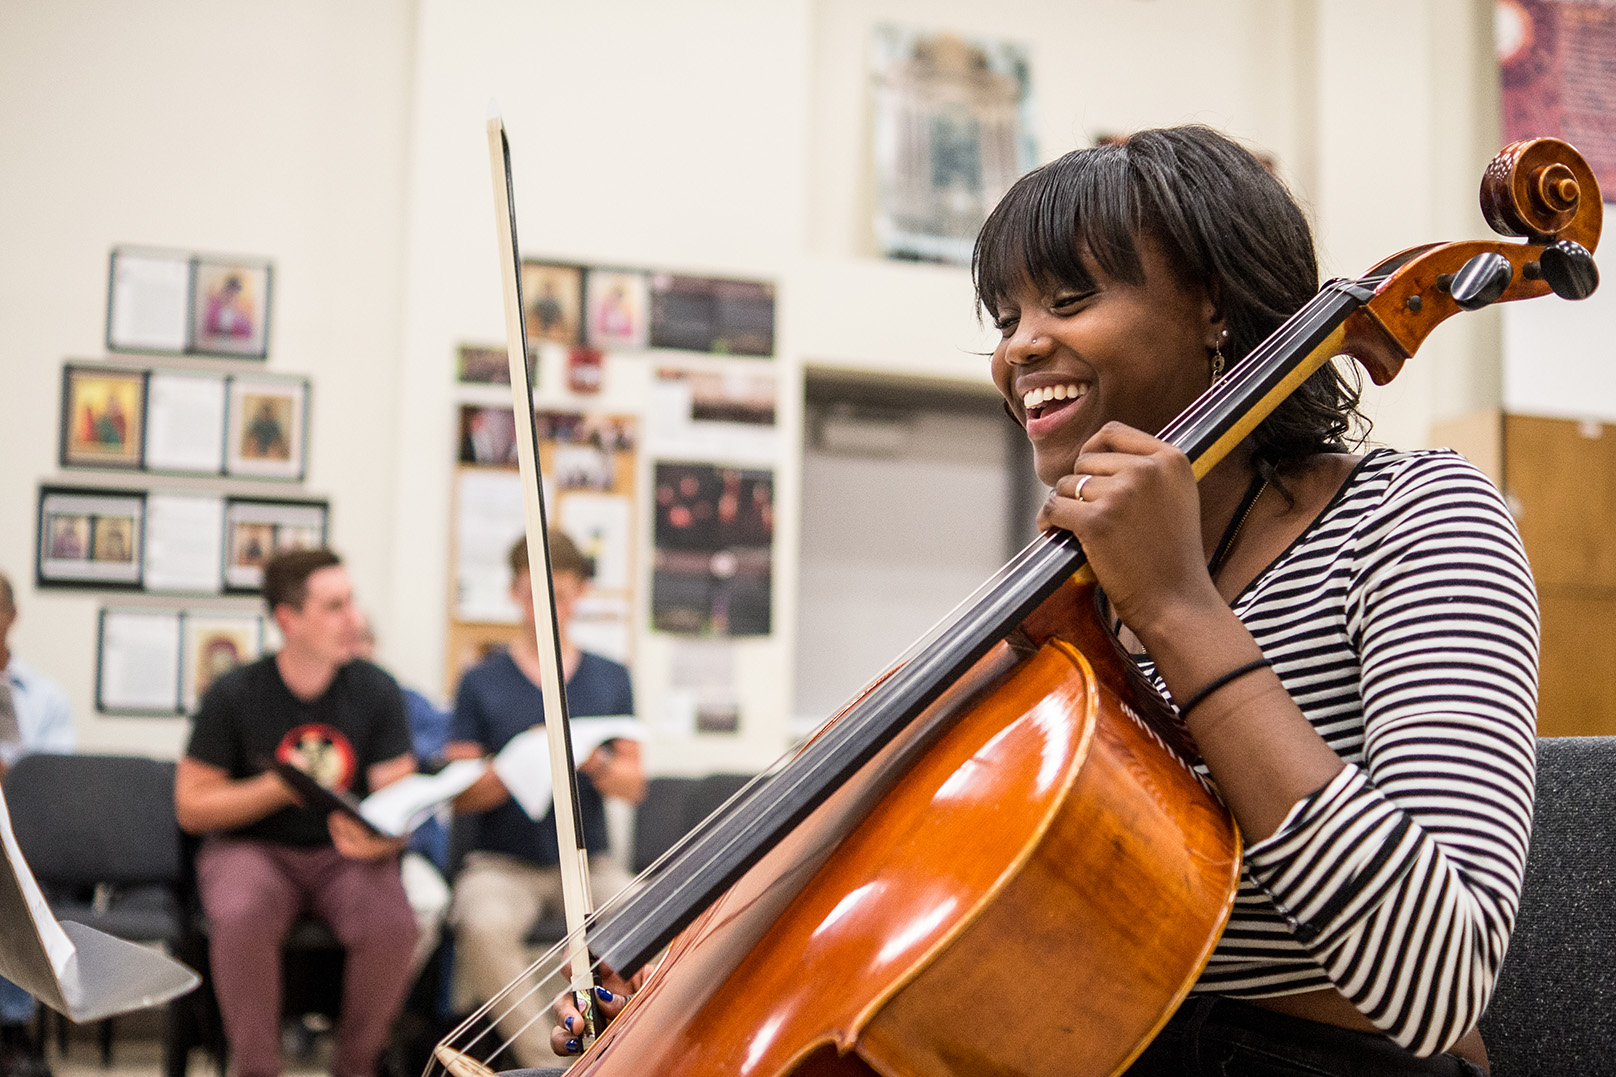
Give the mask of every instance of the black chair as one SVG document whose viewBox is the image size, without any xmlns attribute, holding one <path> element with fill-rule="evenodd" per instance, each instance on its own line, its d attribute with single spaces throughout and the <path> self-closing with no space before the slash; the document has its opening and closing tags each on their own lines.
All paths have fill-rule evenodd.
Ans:
<svg viewBox="0 0 1616 1077">
<path fill-rule="evenodd" d="M 162 945 L 172 953 L 179 943 L 183 927 L 180 901 L 181 851 L 173 804 L 174 764 L 141 757 L 34 754 L 19 759 L 5 775 L 4 788 L 18 843 L 57 919 L 75 921 L 133 942 Z M 112 1061 L 113 1021 L 107 1018 L 99 1026 L 102 1065 Z M 64 1018 L 57 1025 L 59 1050 L 66 1053 L 66 1023 Z"/>
<path fill-rule="evenodd" d="M 1480 1025 L 1496 1077 L 1562 1073 L 1608 1073 L 1616 1061 L 1616 801 L 1608 792 L 1616 773 L 1616 737 L 1572 737 L 1539 739 L 1536 806 L 1523 898 L 1513 937 L 1494 994 Z"/>
<path fill-rule="evenodd" d="M 698 778 L 661 777 L 649 780 L 646 799 L 637 807 L 631 869 L 637 874 L 647 868 L 752 779 L 752 775 L 720 773 Z"/>
</svg>

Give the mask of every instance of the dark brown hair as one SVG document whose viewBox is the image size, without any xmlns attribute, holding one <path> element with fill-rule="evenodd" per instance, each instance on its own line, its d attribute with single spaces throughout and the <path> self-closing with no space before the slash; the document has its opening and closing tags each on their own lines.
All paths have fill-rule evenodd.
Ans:
<svg viewBox="0 0 1616 1077">
<path fill-rule="evenodd" d="M 1116 142 L 1070 153 L 1021 177 L 994 209 L 977 239 L 972 266 L 978 301 L 991 318 L 1008 295 L 1025 282 L 1045 290 L 1093 290 L 1092 265 L 1114 279 L 1134 284 L 1144 283 L 1137 239 L 1146 235 L 1158 245 L 1182 287 L 1204 289 L 1220 309 L 1230 336 L 1224 351 L 1231 364 L 1245 355 L 1316 294 L 1318 273 L 1310 228 L 1292 196 L 1255 154 L 1208 127 L 1193 125 L 1138 132 Z M 1330 363 L 1314 374 L 1261 423 L 1253 435 L 1259 469 L 1268 476 L 1286 464 L 1320 451 L 1339 451 L 1348 440 L 1359 441 L 1369 422 L 1357 411 L 1358 393 Z"/>
<path fill-rule="evenodd" d="M 263 594 L 266 605 L 272 614 L 279 605 L 286 605 L 301 612 L 308 596 L 308 579 L 314 573 L 324 568 L 341 565 L 341 558 L 328 548 L 314 548 L 293 550 L 275 554 L 263 567 Z"/>
<path fill-rule="evenodd" d="M 583 580 L 589 580 L 594 575 L 594 565 L 592 559 L 586 557 L 569 536 L 558 528 L 550 528 L 548 538 L 552 574 L 573 573 Z M 509 563 L 513 577 L 529 570 L 527 543 L 525 536 L 515 542 L 509 552 Z"/>
</svg>

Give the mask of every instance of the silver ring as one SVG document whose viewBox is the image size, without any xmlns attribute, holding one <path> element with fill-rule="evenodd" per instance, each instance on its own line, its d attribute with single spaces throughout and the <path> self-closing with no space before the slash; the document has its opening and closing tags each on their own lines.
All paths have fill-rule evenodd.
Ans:
<svg viewBox="0 0 1616 1077">
<path fill-rule="evenodd" d="M 1074 489 L 1074 498 L 1080 502 L 1086 502 L 1082 495 L 1083 488 L 1092 475 L 1086 473 L 1079 477 Z"/>
</svg>

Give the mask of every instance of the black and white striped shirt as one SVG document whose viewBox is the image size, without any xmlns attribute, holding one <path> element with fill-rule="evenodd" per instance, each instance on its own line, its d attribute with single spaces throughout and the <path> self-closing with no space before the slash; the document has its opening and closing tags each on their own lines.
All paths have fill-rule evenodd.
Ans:
<svg viewBox="0 0 1616 1077">
<path fill-rule="evenodd" d="M 1538 611 L 1531 575 L 1517 530 L 1496 489 L 1471 463 L 1450 451 L 1369 454 L 1316 522 L 1232 604 L 1300 709 L 1348 766 L 1328 785 L 1295 805 L 1275 834 L 1249 847 L 1237 907 L 1195 991 L 1245 997 L 1272 996 L 1334 986 L 1396 1042 L 1423 1056 L 1442 1051 L 1475 1023 L 1487 1002 L 1516 916 L 1526 859 L 1534 783 Z"/>
</svg>

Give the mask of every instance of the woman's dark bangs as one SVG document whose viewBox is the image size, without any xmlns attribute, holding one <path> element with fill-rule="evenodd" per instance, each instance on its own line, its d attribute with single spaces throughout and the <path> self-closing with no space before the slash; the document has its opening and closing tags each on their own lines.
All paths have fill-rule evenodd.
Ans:
<svg viewBox="0 0 1616 1077">
<path fill-rule="evenodd" d="M 1102 150 L 1084 150 L 1071 153 L 1020 178 L 993 211 L 979 236 L 973 266 L 979 303 L 991 315 L 1008 295 L 1025 282 L 1047 292 L 1063 287 L 1086 293 L 1096 287 L 1087 257 L 1109 276 L 1137 283 L 1143 273 L 1134 240 L 1134 221 L 1139 215 L 1130 184 L 1106 182 L 1103 173 L 1120 169 L 1107 168 L 1092 159 Z"/>
</svg>

